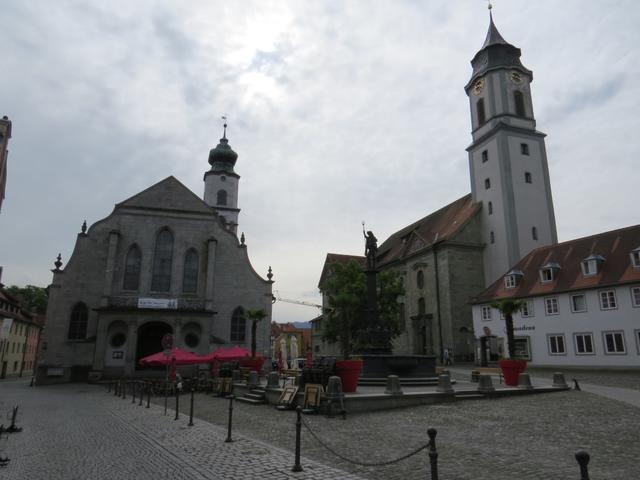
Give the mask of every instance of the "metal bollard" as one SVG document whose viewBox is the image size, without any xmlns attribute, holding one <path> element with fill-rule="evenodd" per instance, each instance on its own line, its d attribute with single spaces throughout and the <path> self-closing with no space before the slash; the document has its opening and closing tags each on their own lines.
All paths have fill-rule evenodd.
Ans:
<svg viewBox="0 0 640 480">
<path fill-rule="evenodd" d="M 122 391 L 122 399 L 126 399 L 126 396 L 127 382 L 123 382 Z"/>
<path fill-rule="evenodd" d="M 176 384 L 175 393 L 175 416 L 174 420 L 178 420 L 179 418 L 179 396 L 180 392 Z"/>
<path fill-rule="evenodd" d="M 167 413 L 168 403 L 168 383 L 169 382 L 165 381 L 165 389 L 164 408 L 164 415 L 168 414 Z"/>
<path fill-rule="evenodd" d="M 584 450 L 579 450 L 575 453 L 575 457 L 580 467 L 580 480 L 589 480 L 588 468 L 588 464 L 590 459 L 590 455 Z"/>
<path fill-rule="evenodd" d="M 111 391 L 112 386 L 111 382 L 108 382 L 107 385 L 107 393 L 110 393 Z"/>
<path fill-rule="evenodd" d="M 146 408 L 150 408 L 150 404 L 151 388 L 151 382 L 147 382 L 147 401 Z"/>
<path fill-rule="evenodd" d="M 139 402 L 138 406 L 142 406 L 143 402 L 144 390 L 144 386 L 145 386 L 144 382 L 141 382 L 137 385 L 139 385 Z"/>
<path fill-rule="evenodd" d="M 574 385 L 574 389 L 578 391 L 581 391 L 581 389 L 578 382 L 578 379 L 574 378 L 573 379 Z"/>
<path fill-rule="evenodd" d="M 431 480 L 438 480 L 438 467 L 437 462 L 438 454 L 436 448 L 436 441 L 437 429 L 430 427 L 432 428 L 428 428 L 427 433 L 429 437 L 429 455 L 431 475 Z"/>
<path fill-rule="evenodd" d="M 295 455 L 295 463 L 292 469 L 293 472 L 297 472 L 304 471 L 300 463 L 300 452 L 301 432 L 301 428 L 302 422 L 301 418 L 302 412 L 302 407 L 297 405 L 296 410 L 297 415 L 296 426 L 296 432 Z"/>
<path fill-rule="evenodd" d="M 136 402 L 136 382 L 132 382 L 131 384 L 132 396 L 132 404 L 135 404 Z"/>
<path fill-rule="evenodd" d="M 119 382 L 117 381 L 115 382 L 114 383 L 114 396 L 118 396 L 119 392 Z"/>
<path fill-rule="evenodd" d="M 190 408 L 189 421 L 188 426 L 192 426 L 194 425 L 193 421 L 194 403 L 194 389 L 192 384 L 190 390 Z"/>
<path fill-rule="evenodd" d="M 229 403 L 228 424 L 228 433 L 227 438 L 224 443 L 228 443 L 233 442 L 231 434 L 232 432 L 232 423 L 233 405 L 234 395 L 229 395 Z"/>
</svg>

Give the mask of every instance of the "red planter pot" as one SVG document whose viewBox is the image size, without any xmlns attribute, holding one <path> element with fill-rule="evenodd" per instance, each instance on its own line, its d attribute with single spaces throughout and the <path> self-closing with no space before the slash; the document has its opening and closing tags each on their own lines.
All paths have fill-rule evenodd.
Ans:
<svg viewBox="0 0 640 480">
<path fill-rule="evenodd" d="M 498 361 L 503 374 L 504 379 L 504 383 L 508 386 L 517 386 L 518 382 L 518 375 L 526 370 L 527 362 L 524 360 L 519 360 L 506 359 Z"/>
<path fill-rule="evenodd" d="M 336 374 L 341 378 L 342 384 L 343 392 L 348 393 L 352 393 L 356 391 L 359 377 L 363 366 L 363 361 L 359 359 L 354 359 L 350 360 L 342 360 L 336 361 Z"/>
</svg>

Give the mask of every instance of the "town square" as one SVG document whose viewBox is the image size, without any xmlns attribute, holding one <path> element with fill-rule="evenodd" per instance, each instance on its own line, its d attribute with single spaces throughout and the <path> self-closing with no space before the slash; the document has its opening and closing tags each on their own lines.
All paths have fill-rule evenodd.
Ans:
<svg viewBox="0 0 640 480">
<path fill-rule="evenodd" d="M 4 86 L 0 99 L 0 454 L 0 478 L 296 478 L 395 479 L 636 478 L 640 408 L 640 227 L 637 223 L 635 172 L 638 87 L 636 82 L 640 8 L 633 2 L 480 1 L 378 2 L 114 2 L 10 2 L 0 17 Z"/>
</svg>

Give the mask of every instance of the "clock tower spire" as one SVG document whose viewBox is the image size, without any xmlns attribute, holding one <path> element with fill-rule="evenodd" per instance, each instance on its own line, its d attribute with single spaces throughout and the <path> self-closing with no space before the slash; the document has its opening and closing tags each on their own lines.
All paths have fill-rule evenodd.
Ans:
<svg viewBox="0 0 640 480">
<path fill-rule="evenodd" d="M 471 61 L 472 75 L 465 87 L 470 102 L 472 143 L 468 148 L 472 195 L 474 201 L 482 203 L 482 236 L 486 245 L 484 253 L 485 285 L 491 284 L 532 249 L 558 242 L 544 138 L 545 134 L 536 130 L 531 93 L 532 72 L 520 62 L 521 50 L 506 41 L 497 29 L 490 10 L 489 28 L 483 45 Z"/>
</svg>

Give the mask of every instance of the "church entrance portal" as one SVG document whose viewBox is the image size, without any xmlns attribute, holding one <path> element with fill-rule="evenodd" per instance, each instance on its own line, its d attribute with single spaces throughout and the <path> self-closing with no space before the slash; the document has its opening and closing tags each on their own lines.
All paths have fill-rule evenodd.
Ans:
<svg viewBox="0 0 640 480">
<path fill-rule="evenodd" d="M 173 330 L 170 325 L 163 322 L 150 322 L 139 327 L 138 332 L 136 354 L 136 370 L 140 369 L 139 362 L 140 359 L 147 356 L 158 352 L 162 350 L 161 339 L 166 334 L 171 334 Z"/>
</svg>

